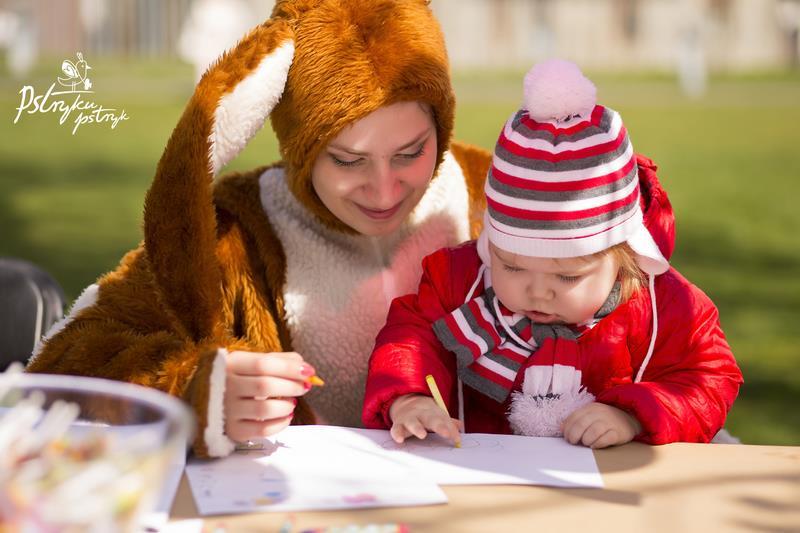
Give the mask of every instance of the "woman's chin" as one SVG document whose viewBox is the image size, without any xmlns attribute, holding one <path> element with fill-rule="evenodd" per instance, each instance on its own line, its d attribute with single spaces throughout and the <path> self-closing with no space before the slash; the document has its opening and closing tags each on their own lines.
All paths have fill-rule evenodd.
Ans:
<svg viewBox="0 0 800 533">
<path fill-rule="evenodd" d="M 356 226 L 351 226 L 362 235 L 370 237 L 384 237 L 393 234 L 399 227 L 402 221 L 398 220 L 388 220 L 379 222 L 373 221 L 362 221 Z"/>
</svg>

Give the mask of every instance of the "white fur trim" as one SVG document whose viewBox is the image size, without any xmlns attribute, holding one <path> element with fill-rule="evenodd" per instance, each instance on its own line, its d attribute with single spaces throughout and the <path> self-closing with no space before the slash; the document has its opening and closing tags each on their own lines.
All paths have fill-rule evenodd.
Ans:
<svg viewBox="0 0 800 533">
<path fill-rule="evenodd" d="M 78 298 L 74 302 L 68 314 L 64 317 L 52 325 L 45 335 L 38 341 L 29 360 L 30 364 L 40 353 L 45 342 L 53 337 L 65 328 L 69 323 L 73 321 L 79 312 L 94 305 L 98 301 L 99 284 L 91 284 L 85 288 Z"/>
<path fill-rule="evenodd" d="M 235 442 L 224 434 L 224 397 L 226 377 L 226 358 L 228 353 L 225 348 L 219 348 L 215 356 L 209 381 L 209 402 L 207 408 L 207 416 L 206 425 L 203 436 L 209 456 L 214 457 L 221 457 L 229 455 L 235 448 Z"/>
<path fill-rule="evenodd" d="M 232 91 L 221 98 L 214 114 L 214 122 L 209 139 L 210 145 L 209 161 L 212 174 L 215 175 L 243 149 L 249 141 L 262 126 L 267 117 L 281 98 L 294 54 L 294 41 L 288 40 L 264 57 L 256 68 L 240 82 L 236 86 Z"/>
<path fill-rule="evenodd" d="M 514 432 L 521 435 L 548 437 L 562 436 L 561 424 L 572 412 L 594 401 L 595 397 L 581 385 L 581 371 L 569 365 L 554 364 L 556 365 L 535 365 L 525 369 L 522 391 L 512 393 L 512 400 L 508 415 L 508 419 Z"/>
<path fill-rule="evenodd" d="M 392 235 L 377 238 L 360 235 L 347 235 L 325 227 L 301 205 L 287 187 L 283 168 L 274 168 L 267 171 L 260 178 L 261 202 L 283 246 L 286 257 L 286 282 L 283 288 L 285 314 L 294 349 L 308 361 L 326 381 L 326 387 L 312 389 L 306 396 L 320 423 L 353 427 L 360 426 L 367 366 L 377 333 L 384 324 L 390 303 L 398 295 L 416 292 L 421 274 L 421 259 L 441 247 L 459 244 L 469 238 L 469 198 L 463 172 L 453 156 L 448 152 L 434 179 L 407 221 Z"/>
<path fill-rule="evenodd" d="M 551 437 L 562 437 L 561 423 L 574 411 L 593 402 L 596 398 L 584 388 L 580 389 L 567 392 L 560 395 L 547 397 L 517 392 L 512 393 L 512 401 L 508 416 L 513 433 L 530 436 Z"/>
</svg>

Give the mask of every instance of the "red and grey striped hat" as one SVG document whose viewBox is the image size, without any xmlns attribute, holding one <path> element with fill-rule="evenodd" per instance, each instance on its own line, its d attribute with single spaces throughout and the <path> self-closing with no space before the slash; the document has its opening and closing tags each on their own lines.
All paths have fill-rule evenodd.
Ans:
<svg viewBox="0 0 800 533">
<path fill-rule="evenodd" d="M 525 77 L 525 105 L 508 120 L 498 139 L 486 184 L 487 209 L 479 249 L 484 260 L 488 263 L 487 240 L 504 250 L 526 256 L 559 258 L 589 255 L 626 241 L 637 254 L 640 267 L 649 274 L 661 274 L 670 267 L 643 223 L 637 167 L 632 145 L 619 113 L 596 103 L 596 89 L 575 64 L 561 60 L 551 60 L 535 65 Z"/>
</svg>

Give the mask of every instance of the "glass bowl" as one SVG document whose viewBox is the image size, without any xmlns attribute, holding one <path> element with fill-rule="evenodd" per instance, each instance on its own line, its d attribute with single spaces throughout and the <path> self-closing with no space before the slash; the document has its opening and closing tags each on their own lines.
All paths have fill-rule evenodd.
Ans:
<svg viewBox="0 0 800 533">
<path fill-rule="evenodd" d="M 178 399 L 156 390 L 122 382 L 94 378 L 59 375 L 12 373 L 0 374 L 0 532 L 29 531 L 135 531 L 144 515 L 155 509 L 172 462 L 183 454 L 194 433 L 194 417 L 186 405 Z"/>
</svg>

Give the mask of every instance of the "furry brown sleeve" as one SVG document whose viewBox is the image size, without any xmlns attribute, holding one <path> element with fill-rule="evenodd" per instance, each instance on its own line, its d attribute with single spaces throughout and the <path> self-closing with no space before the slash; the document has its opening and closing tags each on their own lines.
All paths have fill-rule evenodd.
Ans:
<svg viewBox="0 0 800 533">
<path fill-rule="evenodd" d="M 27 371 L 89 376 L 125 381 L 157 389 L 182 398 L 190 404 L 197 415 L 199 430 L 194 445 L 197 455 L 208 456 L 208 451 L 203 436 L 207 423 L 209 387 L 208 378 L 219 348 L 236 348 L 232 339 L 205 339 L 199 343 L 193 342 L 166 310 L 155 291 L 145 249 L 140 248 L 126 254 L 117 270 L 100 279 L 98 299 L 95 304 L 80 311 L 61 331 L 45 342 L 41 351 L 28 365 Z"/>
<path fill-rule="evenodd" d="M 216 253 L 222 272 L 221 322 L 214 326 L 214 335 L 196 342 L 165 305 L 154 281 L 146 251 L 143 246 L 125 255 L 117 270 L 101 278 L 97 303 L 79 312 L 61 331 L 45 342 L 41 351 L 29 364 L 27 371 L 90 376 L 125 381 L 154 388 L 182 398 L 190 404 L 197 416 L 198 432 L 193 447 L 198 456 L 209 457 L 208 443 L 205 438 L 209 417 L 211 373 L 220 349 L 266 352 L 291 350 L 291 341 L 283 320 L 281 289 L 285 275 L 285 260 L 282 249 L 258 203 L 258 170 L 242 176 L 237 175 L 222 179 L 214 191 L 217 208 L 218 237 Z M 297 405 L 293 424 L 313 423 L 314 417 L 304 401 Z M 242 224 L 256 232 L 245 233 Z"/>
</svg>

